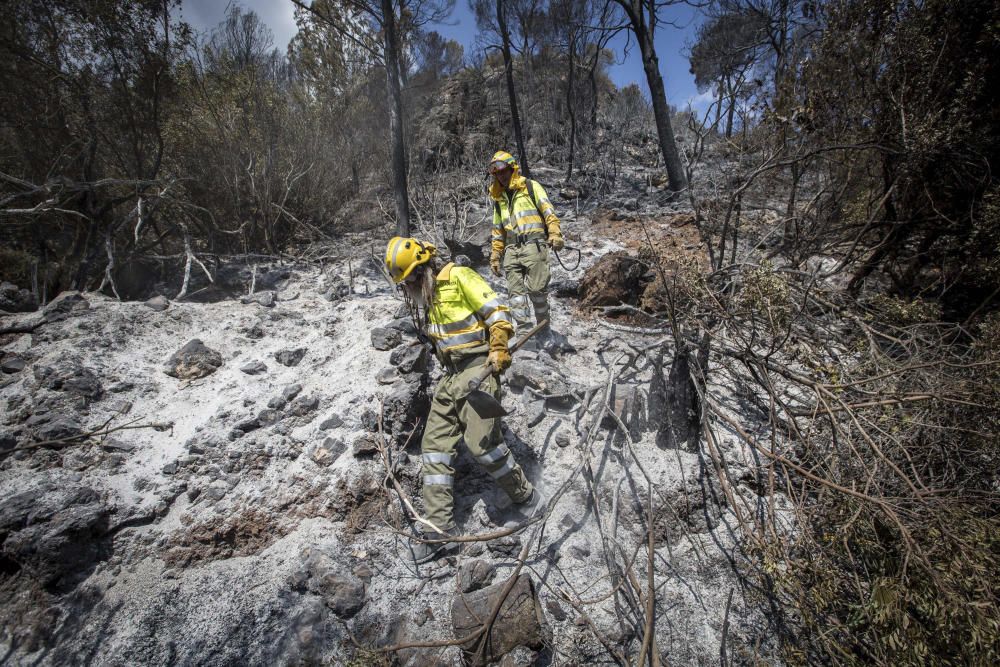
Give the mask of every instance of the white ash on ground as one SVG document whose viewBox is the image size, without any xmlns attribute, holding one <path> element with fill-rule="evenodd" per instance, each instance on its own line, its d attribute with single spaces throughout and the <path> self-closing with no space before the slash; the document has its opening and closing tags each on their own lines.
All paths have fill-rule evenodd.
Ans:
<svg viewBox="0 0 1000 667">
<path fill-rule="evenodd" d="M 608 648 L 642 642 L 607 564 L 608 553 L 632 564 L 645 589 L 647 525 L 652 522 L 657 645 L 664 659 L 677 665 L 716 662 L 724 639 L 734 660 L 774 659 L 767 617 L 733 568 L 741 538 L 709 461 L 701 451 L 664 450 L 656 445 L 656 411 L 648 399 L 654 364 L 636 352 L 665 338 L 609 329 L 593 316 L 579 313 L 573 296 L 552 296 L 552 325 L 576 350 L 559 354 L 521 352 L 508 376 L 504 438 L 531 480 L 551 495 L 573 479 L 553 504 L 543 529 L 464 547 L 459 555 L 418 567 L 413 564 L 406 539 L 390 527 L 402 514 L 395 494 L 382 484 L 387 474 L 375 447 L 380 404 L 386 405 L 385 433 L 397 452 L 394 474 L 412 499 L 419 498 L 418 438 L 402 448 L 440 371 L 412 357 L 413 336 L 399 317 L 400 302 L 372 269 L 352 275 L 353 286 L 327 271 L 301 265 L 268 297 L 205 303 L 124 302 L 85 293 L 61 319 L 0 340 L 5 357 L 21 358 L 0 379 L 3 449 L 68 437 L 66 444 L 14 452 L 0 462 L 0 606 L 10 620 L 0 635 L 5 660 L 15 664 L 338 664 L 398 642 L 454 639 L 450 611 L 459 570 L 476 560 L 499 583 L 513 572 L 521 545 L 535 535 L 523 572 L 531 575 L 544 612 L 545 646 L 519 650 L 508 659 L 546 664 L 614 664 Z M 465 451 L 457 461 L 456 517 L 465 534 L 495 532 L 513 519 L 509 502 Z M 582 249 L 583 265 L 570 273 L 555 264 L 553 282 L 568 285 L 607 251 L 628 249 L 615 239 L 588 236 L 588 216 L 568 216 L 567 239 Z M 399 652 L 403 664 L 461 664 L 461 651 L 455 646 Z M 188 360 L 174 378 L 165 363 L 194 339 L 213 361 L 207 365 Z M 629 435 L 609 415 L 594 427 L 611 376 L 616 384 L 609 401 Z M 725 437 L 723 454 L 738 471 L 747 454 Z M 373 326 L 400 332 L 393 336 L 373 348 Z M 735 490 L 750 505 L 759 501 L 749 483 Z M 382 372 L 407 360 L 408 373 Z M 26 313 L 7 319 L 16 324 L 37 316 Z M 73 436 L 95 433 L 84 445 Z"/>
</svg>

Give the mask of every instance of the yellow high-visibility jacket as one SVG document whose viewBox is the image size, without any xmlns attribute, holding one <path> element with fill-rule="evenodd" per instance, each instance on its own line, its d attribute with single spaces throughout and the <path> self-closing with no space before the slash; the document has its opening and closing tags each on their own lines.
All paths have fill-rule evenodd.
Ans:
<svg viewBox="0 0 1000 667">
<path fill-rule="evenodd" d="M 509 308 L 483 278 L 473 269 L 448 263 L 437 275 L 435 289 L 434 302 L 428 313 L 427 335 L 433 340 L 439 353 L 451 357 L 485 353 L 489 351 L 489 332 L 494 326 L 508 330 L 508 338 L 513 336 L 514 326 Z"/>
<path fill-rule="evenodd" d="M 490 196 L 494 203 L 494 209 L 491 245 L 493 252 L 498 254 L 503 252 L 506 246 L 532 241 L 547 242 L 549 235 L 560 234 L 560 222 L 544 189 L 538 182 L 522 177 L 516 168 L 507 190 L 495 182 L 490 191 Z M 534 197 L 534 202 L 529 192 L 529 186 Z"/>
</svg>

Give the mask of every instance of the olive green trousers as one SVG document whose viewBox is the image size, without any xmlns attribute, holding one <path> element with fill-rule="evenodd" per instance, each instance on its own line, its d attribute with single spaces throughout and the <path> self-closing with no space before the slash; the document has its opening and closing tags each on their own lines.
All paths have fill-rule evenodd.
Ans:
<svg viewBox="0 0 1000 667">
<path fill-rule="evenodd" d="M 508 245 L 504 250 L 503 267 L 508 286 L 511 310 L 519 329 L 525 330 L 550 317 L 547 290 L 551 277 L 549 265 L 549 247 L 543 240 L 528 242 L 522 245 Z M 532 317 L 532 308 L 534 312 L 534 321 Z"/>
<path fill-rule="evenodd" d="M 454 464 L 459 442 L 463 440 L 470 453 L 491 475 L 516 504 L 530 499 L 533 488 L 507 447 L 502 441 L 499 418 L 482 419 L 465 400 L 469 382 L 483 367 L 487 357 L 478 355 L 459 363 L 458 372 L 446 374 L 440 382 L 433 397 L 421 445 L 422 459 L 422 493 L 426 518 L 443 531 L 454 528 Z M 490 375 L 482 384 L 481 389 L 500 399 L 499 383 L 495 375 Z"/>
</svg>

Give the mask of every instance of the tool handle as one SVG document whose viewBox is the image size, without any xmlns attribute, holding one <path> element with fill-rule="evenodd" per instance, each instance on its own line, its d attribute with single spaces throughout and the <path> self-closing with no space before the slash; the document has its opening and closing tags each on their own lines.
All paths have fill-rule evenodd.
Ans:
<svg viewBox="0 0 1000 667">
<path fill-rule="evenodd" d="M 511 354 L 515 352 L 529 339 L 548 324 L 550 320 L 546 319 L 539 323 L 516 341 L 510 349 Z M 483 381 L 485 381 L 494 371 L 492 365 L 487 362 L 483 369 L 472 379 L 469 382 L 469 388 L 474 391 L 478 389 Z"/>
</svg>

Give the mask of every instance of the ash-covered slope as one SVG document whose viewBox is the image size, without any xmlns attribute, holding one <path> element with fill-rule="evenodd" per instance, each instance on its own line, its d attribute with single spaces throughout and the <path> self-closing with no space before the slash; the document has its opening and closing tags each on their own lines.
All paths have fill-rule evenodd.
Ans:
<svg viewBox="0 0 1000 667">
<path fill-rule="evenodd" d="M 419 440 L 407 437 L 422 416 L 439 371 L 415 343 L 398 301 L 373 266 L 355 267 L 353 286 L 327 268 L 296 266 L 276 293 L 210 304 L 119 302 L 97 294 L 65 295 L 50 306 L 45 323 L 28 333 L 3 336 L 2 445 L 5 449 L 69 437 L 69 441 L 5 454 L 0 465 L 0 608 L 5 619 L 0 656 L 9 664 L 342 664 L 354 659 L 377 665 L 375 649 L 409 641 L 453 640 L 451 608 L 455 598 L 509 577 L 524 545 L 528 555 L 520 572 L 530 576 L 538 599 L 543 643 L 510 652 L 501 664 L 614 664 L 613 651 L 641 644 L 643 627 L 632 627 L 646 600 L 626 598 L 624 590 L 647 590 L 647 524 L 652 524 L 657 648 L 675 665 L 716 661 L 726 631 L 730 657 L 765 651 L 764 624 L 733 572 L 738 536 L 710 466 L 698 451 L 666 450 L 655 445 L 660 424 L 649 386 L 656 367 L 642 351 L 665 337 L 612 329 L 577 311 L 572 281 L 606 252 L 628 248 L 595 234 L 590 217 L 566 215 L 568 238 L 583 250 L 583 266 L 572 274 L 555 267 L 554 324 L 576 351 L 518 354 L 507 378 L 505 439 L 527 474 L 555 498 L 544 526 L 465 546 L 459 556 L 414 567 L 406 538 L 393 528 L 407 526 L 377 444 L 385 442 L 393 456 L 392 474 L 410 499 L 419 498 Z M 461 453 L 456 479 L 457 519 L 467 535 L 496 532 L 512 519 L 504 496 L 466 453 Z M 460 649 L 446 646 L 394 652 L 403 664 L 461 664 Z M 653 210 L 649 225 L 665 234 L 680 233 Z M 38 321 L 39 314 L 5 317 L 4 326 Z M 171 357 L 194 340 L 184 360 Z M 605 397 L 622 422 L 603 410 Z"/>
</svg>

